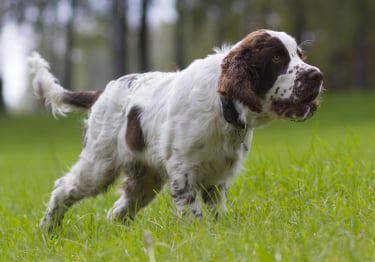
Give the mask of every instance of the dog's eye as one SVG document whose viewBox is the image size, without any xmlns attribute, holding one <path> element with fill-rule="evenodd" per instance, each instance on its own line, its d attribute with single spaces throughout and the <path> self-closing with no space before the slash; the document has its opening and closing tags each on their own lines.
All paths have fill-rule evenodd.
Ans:
<svg viewBox="0 0 375 262">
<path fill-rule="evenodd" d="M 275 63 L 279 62 L 281 59 L 281 55 L 277 54 L 272 57 L 272 61 Z"/>
</svg>

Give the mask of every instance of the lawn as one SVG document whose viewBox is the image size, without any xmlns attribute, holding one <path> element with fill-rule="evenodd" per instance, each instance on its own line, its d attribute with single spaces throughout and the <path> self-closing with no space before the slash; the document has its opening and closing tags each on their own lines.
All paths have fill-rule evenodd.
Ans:
<svg viewBox="0 0 375 262">
<path fill-rule="evenodd" d="M 37 226 L 44 211 L 55 179 L 61 176 L 76 160 L 81 148 L 81 119 L 85 116 L 75 114 L 68 118 L 61 118 L 57 121 L 47 115 L 28 117 L 0 117 L 0 261 L 154 261 L 247 261 L 375 261 L 375 92 L 364 94 L 326 94 L 320 109 L 312 119 L 304 123 L 281 121 L 275 122 L 265 128 L 256 130 L 250 155 L 241 172 L 234 181 L 229 193 L 228 204 L 229 213 L 216 221 L 206 214 L 201 222 L 187 217 L 180 217 L 173 204 L 167 190 L 163 191 L 158 199 L 140 213 L 132 226 L 109 225 L 106 220 L 106 212 L 118 197 L 115 186 L 104 194 L 76 205 L 68 213 L 59 232 L 53 235 L 44 234 Z"/>
</svg>

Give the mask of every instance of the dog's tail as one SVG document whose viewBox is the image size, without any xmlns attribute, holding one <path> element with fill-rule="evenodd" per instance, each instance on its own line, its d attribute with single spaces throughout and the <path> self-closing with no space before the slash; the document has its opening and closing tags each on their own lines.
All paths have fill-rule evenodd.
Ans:
<svg viewBox="0 0 375 262">
<path fill-rule="evenodd" d="M 30 72 L 33 76 L 32 84 L 34 91 L 41 101 L 43 105 L 50 105 L 54 116 L 58 114 L 63 115 L 78 108 L 89 109 L 94 104 L 101 94 L 102 90 L 92 91 L 74 92 L 63 88 L 58 82 L 56 78 L 49 72 L 49 64 L 37 53 L 33 53 L 28 59 L 28 63 Z"/>
</svg>

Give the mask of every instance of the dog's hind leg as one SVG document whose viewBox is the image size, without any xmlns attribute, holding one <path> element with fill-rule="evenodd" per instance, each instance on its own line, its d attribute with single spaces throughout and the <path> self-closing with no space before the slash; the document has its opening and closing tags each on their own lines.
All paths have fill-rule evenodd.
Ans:
<svg viewBox="0 0 375 262">
<path fill-rule="evenodd" d="M 114 182 L 119 173 L 119 170 L 115 168 L 112 162 L 108 160 L 98 159 L 86 159 L 82 153 L 80 158 L 77 162 L 66 175 L 56 180 L 54 189 L 51 195 L 47 210 L 41 221 L 40 226 L 43 229 L 51 230 L 56 225 L 60 223 L 68 209 L 75 203 L 80 200 L 87 197 L 94 196 L 103 191 L 111 184 Z"/>
<path fill-rule="evenodd" d="M 137 212 L 150 203 L 161 189 L 164 183 L 162 179 L 158 173 L 149 169 L 138 162 L 129 163 L 125 168 L 125 173 L 126 177 L 122 183 L 120 189 L 122 195 L 115 203 L 112 209 L 107 213 L 107 218 L 110 223 L 113 221 L 127 222 L 129 220 L 133 220 Z"/>
</svg>

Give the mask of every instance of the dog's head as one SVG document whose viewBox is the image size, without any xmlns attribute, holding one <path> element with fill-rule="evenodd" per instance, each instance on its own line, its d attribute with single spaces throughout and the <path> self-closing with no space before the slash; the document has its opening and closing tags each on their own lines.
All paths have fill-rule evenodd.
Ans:
<svg viewBox="0 0 375 262">
<path fill-rule="evenodd" d="M 298 46 L 293 38 L 286 33 L 267 30 L 259 30 L 248 35 L 241 41 L 234 46 L 225 57 L 222 62 L 222 71 L 219 82 L 219 88 L 218 92 L 222 95 L 240 102 L 246 106 L 252 111 L 259 113 L 263 113 L 272 118 L 282 118 L 296 120 L 304 120 L 311 116 L 318 107 L 318 97 L 323 87 L 323 76 L 319 69 L 304 62 L 304 56 L 302 51 Z"/>
</svg>

